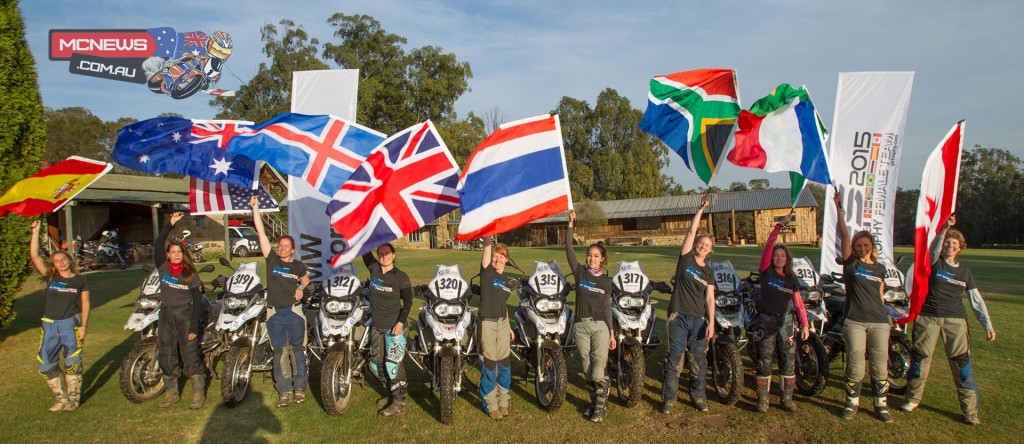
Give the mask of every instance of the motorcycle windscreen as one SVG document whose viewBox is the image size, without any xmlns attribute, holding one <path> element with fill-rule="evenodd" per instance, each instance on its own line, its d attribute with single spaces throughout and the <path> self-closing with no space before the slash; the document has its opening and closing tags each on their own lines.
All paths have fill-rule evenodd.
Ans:
<svg viewBox="0 0 1024 444">
<path fill-rule="evenodd" d="M 813 288 L 817 286 L 818 279 L 818 275 L 811 262 L 806 256 L 801 258 L 794 258 L 792 261 L 792 268 L 795 275 L 801 288 Z"/>
<path fill-rule="evenodd" d="M 142 284 L 141 294 L 147 296 L 159 294 L 160 290 L 161 277 L 159 271 L 154 269 Z"/>
<path fill-rule="evenodd" d="M 646 289 L 649 283 L 649 279 L 643 271 L 640 265 L 639 261 L 625 262 L 627 261 L 620 261 L 619 270 L 613 278 L 613 283 L 621 292 L 632 294 L 638 293 Z"/>
<path fill-rule="evenodd" d="M 566 286 L 565 280 L 556 262 L 552 261 L 548 262 L 543 262 L 537 261 L 535 271 L 529 279 L 529 286 L 538 294 L 551 296 L 559 294 Z"/>
<path fill-rule="evenodd" d="M 444 265 L 438 265 L 433 279 L 429 282 L 428 286 L 435 296 L 443 300 L 458 300 L 470 286 L 463 278 L 458 264 L 450 266 Z"/>
<path fill-rule="evenodd" d="M 351 262 L 336 268 L 333 268 L 328 276 L 326 285 L 329 295 L 335 297 L 342 297 L 351 295 L 361 288 L 361 282 L 357 276 L 355 267 Z"/>
<path fill-rule="evenodd" d="M 734 268 L 729 260 L 723 261 L 711 261 L 711 267 L 715 277 L 716 287 L 716 291 L 728 293 L 736 291 L 739 281 Z"/>
<path fill-rule="evenodd" d="M 258 272 L 258 262 L 242 262 L 236 269 L 229 279 L 225 287 L 229 294 L 242 294 L 247 292 L 259 285 L 261 281 Z"/>
<path fill-rule="evenodd" d="M 887 259 L 883 258 L 882 262 L 886 269 L 884 281 L 886 288 L 902 288 L 904 283 L 904 275 L 892 262 Z"/>
</svg>

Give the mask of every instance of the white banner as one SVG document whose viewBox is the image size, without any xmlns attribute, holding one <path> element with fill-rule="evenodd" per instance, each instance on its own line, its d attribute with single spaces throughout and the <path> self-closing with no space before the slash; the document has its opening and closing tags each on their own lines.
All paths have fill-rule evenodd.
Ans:
<svg viewBox="0 0 1024 444">
<path fill-rule="evenodd" d="M 342 251 L 341 237 L 331 228 L 330 217 L 324 212 L 331 197 L 322 194 L 302 179 L 289 176 L 288 215 L 289 234 L 296 240 L 296 255 L 306 266 L 311 280 L 316 281 L 329 272 L 331 259 Z M 293 71 L 292 112 L 313 115 L 329 114 L 352 121 L 356 120 L 358 81 L 358 70 Z"/>
<path fill-rule="evenodd" d="M 852 73 L 840 73 L 831 138 L 830 155 L 831 169 L 840 194 L 850 236 L 865 229 L 873 234 L 881 261 L 891 261 L 893 253 L 893 221 L 898 169 L 914 72 L 856 72 Z M 837 217 L 832 197 L 836 189 L 831 185 L 826 188 L 826 202 L 824 206 L 822 253 L 820 269 L 822 273 L 841 272 L 841 266 L 835 261 L 840 255 L 840 240 L 837 235 Z"/>
</svg>

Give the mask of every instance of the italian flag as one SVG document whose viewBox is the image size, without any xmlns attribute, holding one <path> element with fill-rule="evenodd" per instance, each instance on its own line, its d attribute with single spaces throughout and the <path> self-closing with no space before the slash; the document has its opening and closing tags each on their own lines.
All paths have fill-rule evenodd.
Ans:
<svg viewBox="0 0 1024 444">
<path fill-rule="evenodd" d="M 824 184 L 832 183 L 828 160 L 824 149 L 827 133 L 814 107 L 806 87 L 795 89 L 788 84 L 783 84 L 774 89 L 771 94 L 755 102 L 749 110 L 741 111 L 738 118 L 739 129 L 735 136 L 735 147 L 726 157 L 734 164 L 743 167 L 762 169 L 768 172 L 790 172 L 792 184 L 792 200 L 795 201 L 806 180 Z"/>
</svg>

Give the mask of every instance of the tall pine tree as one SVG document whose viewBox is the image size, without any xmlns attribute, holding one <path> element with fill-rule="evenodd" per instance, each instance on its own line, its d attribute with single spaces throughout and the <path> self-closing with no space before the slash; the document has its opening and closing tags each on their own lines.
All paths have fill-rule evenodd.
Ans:
<svg viewBox="0 0 1024 444">
<path fill-rule="evenodd" d="M 0 98 L 0 158 L 0 190 L 7 190 L 17 182 L 38 171 L 40 158 L 45 146 L 45 131 L 42 119 L 43 108 L 38 86 L 34 59 L 25 39 L 24 22 L 16 0 L 0 0 Z M 29 219 L 10 214 L 0 218 L 0 277 L 0 329 L 14 320 L 13 299 L 27 275 Z"/>
</svg>

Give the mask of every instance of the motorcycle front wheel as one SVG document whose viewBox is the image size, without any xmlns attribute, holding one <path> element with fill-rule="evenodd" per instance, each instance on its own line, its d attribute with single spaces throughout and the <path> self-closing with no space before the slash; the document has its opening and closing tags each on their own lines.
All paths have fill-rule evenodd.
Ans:
<svg viewBox="0 0 1024 444">
<path fill-rule="evenodd" d="M 200 90 L 205 83 L 202 73 L 197 72 L 193 72 L 182 74 L 187 78 L 180 79 L 170 92 L 170 96 L 175 99 L 183 99 L 191 96 Z"/>
<path fill-rule="evenodd" d="M 226 354 L 224 358 L 224 369 L 221 380 L 221 394 L 226 405 L 234 405 L 241 402 L 247 393 L 252 373 L 252 356 L 248 347 L 240 347 L 238 348 L 231 348 Z"/>
<path fill-rule="evenodd" d="M 198 250 L 191 253 L 192 259 L 194 263 L 200 263 L 204 260 L 202 250 Z"/>
<path fill-rule="evenodd" d="M 351 375 L 347 375 L 349 363 L 347 350 L 341 350 L 334 352 L 328 353 L 321 368 L 321 397 L 325 411 L 330 415 L 339 415 L 347 411 L 351 397 Z M 349 380 L 346 384 L 342 379 L 349 376 Z"/>
<path fill-rule="evenodd" d="M 901 395 L 905 394 L 907 387 L 907 376 L 912 361 L 911 348 L 911 344 L 909 338 L 903 334 L 891 334 L 888 349 L 888 373 L 891 393 Z"/>
<path fill-rule="evenodd" d="M 438 377 L 439 381 L 440 411 L 440 419 L 443 424 L 447 425 L 451 424 L 454 416 L 454 406 L 456 395 L 454 388 L 455 382 L 455 374 L 454 357 L 450 356 L 440 357 Z"/>
<path fill-rule="evenodd" d="M 120 372 L 120 387 L 123 394 L 128 400 L 134 403 L 141 403 L 153 399 L 161 394 L 164 390 L 163 374 L 157 362 L 157 356 L 156 337 L 150 339 L 146 339 L 136 343 L 122 361 Z"/>
<path fill-rule="evenodd" d="M 560 349 L 550 348 L 542 348 L 540 357 L 543 361 L 537 368 L 535 378 L 535 386 L 537 399 L 541 406 L 550 412 L 557 411 L 564 402 L 566 394 L 567 372 L 565 360 Z"/>
<path fill-rule="evenodd" d="M 617 373 L 617 383 L 618 395 L 621 401 L 628 407 L 634 407 L 640 402 L 644 385 L 645 373 L 645 364 L 644 355 L 641 345 L 635 345 L 629 346 L 619 345 L 624 348 L 622 352 L 622 358 L 618 366 Z"/>
<path fill-rule="evenodd" d="M 723 340 L 718 340 L 713 344 L 714 350 L 708 356 L 712 378 L 712 387 L 725 405 L 733 405 L 739 400 L 743 384 L 743 371 L 739 351 L 735 343 Z"/>
<path fill-rule="evenodd" d="M 826 388 L 829 376 L 829 360 L 821 339 L 817 335 L 811 334 L 806 342 L 796 335 L 796 361 L 795 370 L 797 391 L 804 396 L 811 397 L 820 395 Z"/>
</svg>

